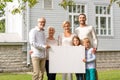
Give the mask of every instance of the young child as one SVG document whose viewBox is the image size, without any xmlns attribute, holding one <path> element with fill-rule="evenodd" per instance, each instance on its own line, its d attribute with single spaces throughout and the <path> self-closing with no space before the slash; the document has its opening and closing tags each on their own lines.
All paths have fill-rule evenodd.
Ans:
<svg viewBox="0 0 120 80">
<path fill-rule="evenodd" d="M 81 42 L 78 36 L 75 36 L 72 38 L 72 42 L 73 46 L 81 46 Z M 84 80 L 84 74 L 82 73 L 77 73 L 76 76 L 77 80 Z"/>
<path fill-rule="evenodd" d="M 85 49 L 86 59 L 83 59 L 84 62 L 86 62 L 86 80 L 96 80 L 96 76 L 95 73 L 96 75 L 95 63 L 96 57 L 94 52 L 93 54 L 93 48 L 90 47 L 90 40 L 88 38 L 84 38 L 83 41 L 83 46 L 85 46 Z"/>
</svg>

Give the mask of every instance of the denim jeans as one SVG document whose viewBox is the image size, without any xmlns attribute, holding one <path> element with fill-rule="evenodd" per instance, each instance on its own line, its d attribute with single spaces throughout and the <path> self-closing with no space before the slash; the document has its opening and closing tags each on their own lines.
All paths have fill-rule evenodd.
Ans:
<svg viewBox="0 0 120 80">
<path fill-rule="evenodd" d="M 77 80 L 84 80 L 84 74 L 80 73 L 76 73 L 76 76 Z"/>
</svg>

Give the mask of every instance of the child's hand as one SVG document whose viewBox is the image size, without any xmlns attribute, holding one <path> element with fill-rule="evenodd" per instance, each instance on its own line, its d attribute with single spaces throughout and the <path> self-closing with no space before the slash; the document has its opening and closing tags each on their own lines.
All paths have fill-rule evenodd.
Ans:
<svg viewBox="0 0 120 80">
<path fill-rule="evenodd" d="M 50 47 L 50 45 L 46 45 L 46 48 L 49 49 Z"/>
<path fill-rule="evenodd" d="M 83 62 L 86 62 L 86 59 L 84 57 Z"/>
<path fill-rule="evenodd" d="M 29 52 L 30 56 L 33 52 L 31 49 Z"/>
</svg>

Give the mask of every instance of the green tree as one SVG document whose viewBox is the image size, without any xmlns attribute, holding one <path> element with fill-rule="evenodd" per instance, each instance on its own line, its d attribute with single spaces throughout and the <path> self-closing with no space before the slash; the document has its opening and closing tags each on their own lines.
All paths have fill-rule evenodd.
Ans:
<svg viewBox="0 0 120 80">
<path fill-rule="evenodd" d="M 11 13 L 14 14 L 18 13 L 22 13 L 25 9 L 26 3 L 28 3 L 28 6 L 31 8 L 35 6 L 38 2 L 40 0 L 18 0 L 19 6 L 13 9 Z M 8 2 L 11 3 L 15 0 L 0 0 L 0 17 L 5 16 L 5 7 L 6 7 Z M 69 6 L 70 6 L 74 4 L 74 1 L 72 0 L 61 0 L 61 3 L 60 1 L 59 6 L 63 7 L 66 11 L 68 5 Z M 0 32 L 5 32 L 5 19 L 0 19 Z"/>
<path fill-rule="evenodd" d="M 0 33 L 6 32 L 5 31 L 5 19 L 1 20 L 0 21 Z"/>
<path fill-rule="evenodd" d="M 38 0 L 18 0 L 19 6 L 18 7 L 13 9 L 12 12 L 13 14 L 17 13 L 21 13 L 25 8 L 25 3 L 28 3 L 28 6 L 31 8 L 35 6 L 33 5 L 35 5 L 40 1 Z M 67 6 L 70 6 L 74 4 L 74 0 L 60 0 L 62 1 L 58 4 L 65 9 L 67 9 Z M 8 2 L 13 2 L 13 0 L 0 0 L 0 11 L 2 11 L 3 15 L 5 11 L 4 10 L 4 9 L 7 5 Z"/>
<path fill-rule="evenodd" d="M 110 2 L 109 6 L 113 6 L 111 5 L 114 4 L 114 3 L 118 5 L 120 8 L 120 0 L 110 0 Z"/>
</svg>

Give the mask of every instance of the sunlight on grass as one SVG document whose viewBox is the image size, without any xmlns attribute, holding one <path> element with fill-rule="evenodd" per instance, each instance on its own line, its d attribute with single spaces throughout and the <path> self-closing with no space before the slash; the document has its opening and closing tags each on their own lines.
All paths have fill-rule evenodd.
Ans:
<svg viewBox="0 0 120 80">
<path fill-rule="evenodd" d="M 31 75 L 29 74 L 19 74 L 7 73 L 0 73 L 0 80 L 32 80 L 31 77 Z"/>
<path fill-rule="evenodd" d="M 98 72 L 99 78 L 99 80 L 120 80 L 120 70 L 107 70 L 109 71 L 105 70 L 107 71 L 100 71 Z"/>
<path fill-rule="evenodd" d="M 22 73 L 0 73 L 0 80 L 32 80 L 32 75 L 30 74 L 24 73 L 20 74 Z M 98 71 L 98 76 L 99 80 L 120 80 L 120 70 L 108 70 L 104 71 Z M 62 75 L 61 74 L 57 74 L 56 79 L 57 80 L 62 80 Z M 46 73 L 44 76 L 44 80 L 47 80 Z M 76 80 L 75 73 L 73 76 L 74 79 L 72 80 Z"/>
</svg>

